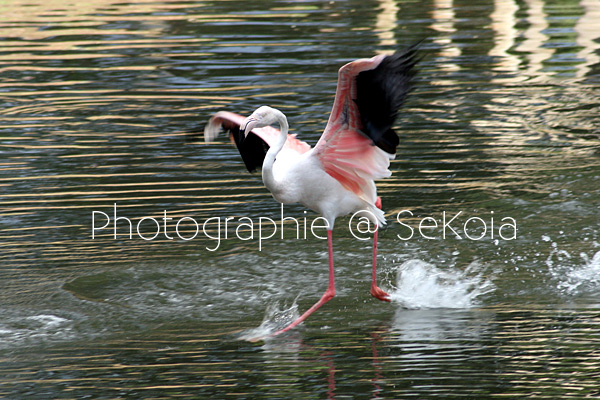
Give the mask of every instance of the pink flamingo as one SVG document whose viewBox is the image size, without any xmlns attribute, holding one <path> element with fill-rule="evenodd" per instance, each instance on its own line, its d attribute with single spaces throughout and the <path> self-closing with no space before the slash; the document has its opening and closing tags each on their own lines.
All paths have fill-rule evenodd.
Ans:
<svg viewBox="0 0 600 400">
<path fill-rule="evenodd" d="M 332 231 L 337 216 L 359 212 L 376 226 L 373 243 L 371 296 L 383 301 L 390 301 L 389 295 L 377 286 L 376 260 L 378 229 L 385 221 L 374 180 L 391 176 L 389 165 L 395 154 L 399 140 L 392 128 L 399 109 L 411 88 L 418 45 L 413 45 L 405 51 L 388 56 L 381 55 L 368 59 L 360 59 L 349 63 L 340 68 L 336 93 L 332 111 L 323 134 L 314 148 L 290 134 L 286 116 L 279 110 L 263 105 L 245 119 L 240 115 L 225 111 L 215 113 L 205 128 L 205 141 L 211 142 L 222 128 L 230 132 L 247 168 L 251 172 L 262 166 L 262 180 L 276 201 L 285 204 L 300 203 L 323 216 L 328 224 L 329 285 L 321 299 L 288 326 L 273 334 L 277 335 L 295 327 L 335 295 L 334 267 L 332 243 Z M 276 123 L 280 126 L 280 131 L 270 126 Z"/>
</svg>

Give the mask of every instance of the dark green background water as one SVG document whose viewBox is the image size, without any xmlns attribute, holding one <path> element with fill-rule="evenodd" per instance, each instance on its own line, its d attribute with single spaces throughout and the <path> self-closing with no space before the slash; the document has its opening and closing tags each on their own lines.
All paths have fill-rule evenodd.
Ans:
<svg viewBox="0 0 600 400">
<path fill-rule="evenodd" d="M 453 398 L 571 398 L 600 396 L 600 150 L 600 3 L 596 0 L 568 1 L 245 1 L 16 1 L 0 3 L 0 396 L 8 398 Z M 179 218 L 190 217 L 201 223 L 212 217 L 280 218 L 280 208 L 263 186 L 259 174 L 247 174 L 236 150 L 225 140 L 207 146 L 196 136 L 213 111 L 230 110 L 246 115 L 265 103 L 286 112 L 293 132 L 314 146 L 324 127 L 333 101 L 338 68 L 348 61 L 404 47 L 425 37 L 417 87 L 399 118 L 400 145 L 391 178 L 377 184 L 390 225 L 380 235 L 379 279 L 395 300 L 387 305 L 369 297 L 370 244 L 352 238 L 345 218 L 338 221 L 334 242 L 338 296 L 286 336 L 256 343 L 239 339 L 263 323 L 278 319 L 276 308 L 306 310 L 326 289 L 326 242 L 315 238 L 297 240 L 289 223 L 284 236 L 266 241 L 223 239 L 218 247 L 201 232 L 194 240 L 169 240 L 162 234 L 149 242 L 136 235 L 135 226 L 144 216 L 160 219 L 168 212 L 170 237 Z M 409 230 L 394 219 L 405 208 L 414 214 L 403 221 L 416 229 L 421 218 L 461 214 L 453 225 L 458 231 L 470 216 L 495 223 L 495 236 L 476 241 L 428 229 L 431 241 L 418 234 L 406 241 Z M 124 220 L 116 240 L 108 228 L 92 238 L 92 212 L 112 213 L 116 202 L 119 214 L 134 223 L 133 239 L 128 239 Z M 517 221 L 517 239 L 504 241 L 496 233 L 504 216 Z M 317 216 L 299 206 L 286 206 L 284 215 L 311 221 Z M 195 233 L 189 219 L 179 226 L 185 237 Z M 151 237 L 156 228 L 146 219 L 141 234 Z M 470 236 L 480 236 L 482 225 L 469 225 Z"/>
</svg>

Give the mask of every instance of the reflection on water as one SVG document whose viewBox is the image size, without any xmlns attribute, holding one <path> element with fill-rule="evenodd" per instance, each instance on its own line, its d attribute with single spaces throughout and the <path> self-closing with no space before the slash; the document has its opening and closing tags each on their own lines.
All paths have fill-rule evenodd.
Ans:
<svg viewBox="0 0 600 400">
<path fill-rule="evenodd" d="M 542 70 L 544 61 L 551 58 L 555 50 L 544 45 L 549 38 L 545 33 L 548 28 L 548 15 L 544 11 L 544 2 L 539 0 L 529 0 L 527 3 L 528 7 L 527 14 L 527 20 L 530 26 L 523 33 L 525 40 L 521 43 L 517 49 L 526 55 L 527 59 L 527 67 L 526 76 L 541 77 L 545 75 Z"/>
<path fill-rule="evenodd" d="M 583 13 L 577 20 L 574 29 L 577 33 L 577 44 L 582 48 L 577 54 L 577 58 L 581 60 L 585 60 L 582 66 L 578 70 L 576 76 L 581 78 L 593 73 L 592 66 L 597 65 L 600 61 L 600 56 L 598 50 L 597 32 L 598 32 L 597 22 L 600 17 L 600 4 L 592 0 L 581 0 L 580 5 L 583 9 Z"/>
<path fill-rule="evenodd" d="M 395 28 L 397 24 L 397 16 L 400 10 L 400 8 L 397 2 L 393 0 L 379 0 L 380 9 L 376 16 L 375 31 L 380 40 L 380 46 L 388 46 L 394 49 L 398 48 L 398 41 L 395 35 Z M 393 53 L 392 49 L 389 53 Z"/>
<path fill-rule="evenodd" d="M 0 395 L 9 398 L 221 397 L 374 398 L 492 397 L 539 398 L 597 397 L 599 304 L 598 291 L 600 163 L 599 144 L 600 6 L 597 1 L 436 0 L 417 3 L 388 0 L 329 2 L 274 2 L 88 1 L 83 3 L 33 0 L 0 3 L 0 239 Z M 155 240 L 128 239 L 126 221 L 119 221 L 117 240 L 109 228 L 92 239 L 92 211 L 112 215 L 113 207 L 135 227 L 145 217 L 155 217 L 172 234 L 179 219 L 280 217 L 280 208 L 265 190 L 258 174 L 247 174 L 236 150 L 225 141 L 208 146 L 192 139 L 213 111 L 225 109 L 245 114 L 266 103 L 286 111 L 293 131 L 314 145 L 327 121 L 339 66 L 353 59 L 391 51 L 427 37 L 416 90 L 398 120 L 401 145 L 392 164 L 393 176 L 378 185 L 390 224 L 379 237 L 381 284 L 396 295 L 398 302 L 383 305 L 368 296 L 370 245 L 353 239 L 342 220 L 334 238 L 338 295 L 300 328 L 282 337 L 254 344 L 239 339 L 241 334 L 277 318 L 276 303 L 281 310 L 307 309 L 326 288 L 327 245 L 315 238 L 297 240 L 285 227 L 285 239 L 273 238 L 259 252 L 257 240 L 223 239 L 217 252 L 206 250 L 215 243 L 205 236 L 186 241 L 159 234 Z M 417 230 L 419 220 L 463 213 L 461 219 L 511 216 L 518 225 L 516 240 L 439 238 L 399 239 L 406 228 L 394 220 L 398 212 L 408 208 L 415 217 L 404 221 Z M 288 206 L 286 216 L 304 218 L 303 207 Z M 193 224 L 178 226 L 186 238 L 194 234 Z M 152 223 L 146 218 L 141 231 L 151 233 Z M 163 210 L 174 220 L 162 221 Z"/>
<path fill-rule="evenodd" d="M 459 57 L 461 53 L 460 48 L 452 44 L 452 35 L 457 31 L 454 25 L 455 19 L 455 13 L 452 0 L 435 0 L 430 12 L 433 22 L 429 27 L 439 33 L 431 38 L 440 48 L 438 51 L 440 56 L 446 59 L 453 59 Z M 440 67 L 445 70 L 455 71 L 459 69 L 459 66 L 446 60 Z"/>
<path fill-rule="evenodd" d="M 491 28 L 494 31 L 495 43 L 494 47 L 488 52 L 489 55 L 498 58 L 498 65 L 495 69 L 501 71 L 515 71 L 519 64 L 519 59 L 508 52 L 513 48 L 515 39 L 517 36 L 515 15 L 518 10 L 517 2 L 502 0 L 496 0 L 494 3 L 494 10 L 489 17 L 492 19 Z"/>
</svg>

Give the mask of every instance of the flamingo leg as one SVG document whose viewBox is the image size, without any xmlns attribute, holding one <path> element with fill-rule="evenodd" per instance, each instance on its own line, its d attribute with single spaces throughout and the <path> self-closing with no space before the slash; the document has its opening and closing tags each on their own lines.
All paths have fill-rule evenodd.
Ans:
<svg viewBox="0 0 600 400">
<path fill-rule="evenodd" d="M 376 272 L 377 264 L 377 252 L 378 230 L 378 226 L 374 234 L 373 245 L 372 272 L 372 281 L 371 288 L 370 292 L 372 296 L 380 300 L 389 302 L 391 301 L 387 293 L 377 286 L 377 270 Z M 380 197 L 377 197 L 376 206 L 381 209 L 382 206 Z"/>
<path fill-rule="evenodd" d="M 274 333 L 273 336 L 278 335 L 287 331 L 295 327 L 301 323 L 309 316 L 315 311 L 330 300 L 335 296 L 335 287 L 334 272 L 333 259 L 332 236 L 332 230 L 327 230 L 328 238 L 329 266 L 329 282 L 328 287 L 324 294 L 322 295 L 321 299 L 303 314 L 289 325 L 286 327 Z"/>
</svg>

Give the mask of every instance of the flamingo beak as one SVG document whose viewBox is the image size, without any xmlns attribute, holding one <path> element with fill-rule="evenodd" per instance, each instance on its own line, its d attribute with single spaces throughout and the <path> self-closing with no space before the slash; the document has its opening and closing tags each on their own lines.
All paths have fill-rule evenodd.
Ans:
<svg viewBox="0 0 600 400">
<path fill-rule="evenodd" d="M 246 138 L 249 132 L 256 126 L 257 122 L 258 121 L 251 116 L 247 118 L 246 118 L 240 126 L 240 131 L 243 135 L 243 138 Z"/>
</svg>

